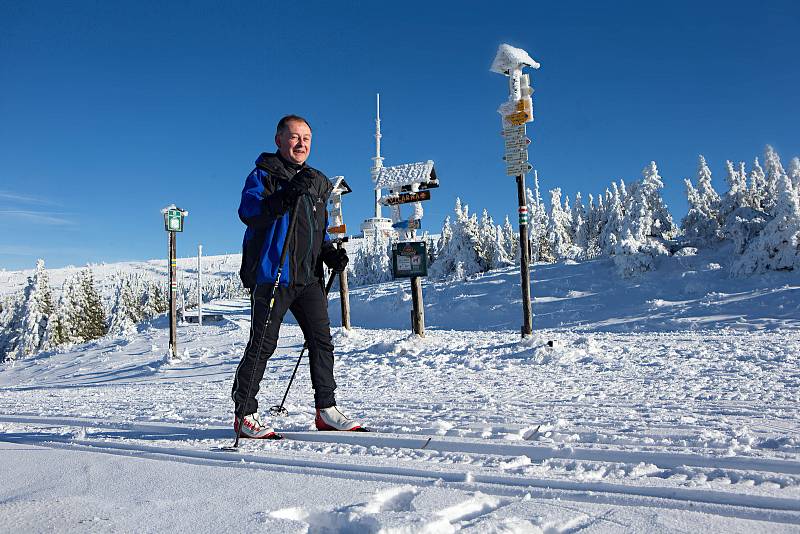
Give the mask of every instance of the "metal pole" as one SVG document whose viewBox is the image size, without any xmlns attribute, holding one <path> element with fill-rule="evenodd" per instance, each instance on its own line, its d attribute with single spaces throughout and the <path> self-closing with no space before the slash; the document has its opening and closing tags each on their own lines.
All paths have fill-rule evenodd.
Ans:
<svg viewBox="0 0 800 534">
<path fill-rule="evenodd" d="M 202 316 L 203 312 L 202 307 L 203 302 L 202 299 L 203 295 L 202 284 L 202 245 L 198 245 L 198 258 L 197 262 L 198 282 L 198 325 L 202 327 Z"/>
<path fill-rule="evenodd" d="M 169 346 L 172 358 L 177 358 L 176 314 L 177 280 L 176 257 L 176 233 L 173 231 L 169 231 L 169 272 L 170 294 L 170 308 L 169 312 L 170 334 Z"/>
<path fill-rule="evenodd" d="M 530 259 L 530 254 L 528 238 L 528 224 L 527 201 L 525 191 L 525 179 L 524 174 L 516 176 L 519 209 L 520 260 L 521 259 L 520 269 L 523 307 L 523 323 L 521 331 L 523 337 L 528 336 L 532 334 L 532 318 L 529 265 Z"/>
</svg>

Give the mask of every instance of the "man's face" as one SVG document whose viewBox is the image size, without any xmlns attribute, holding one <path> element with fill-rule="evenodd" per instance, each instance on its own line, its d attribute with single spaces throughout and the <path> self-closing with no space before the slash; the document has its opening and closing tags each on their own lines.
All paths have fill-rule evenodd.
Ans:
<svg viewBox="0 0 800 534">
<path fill-rule="evenodd" d="M 310 154 L 312 133 L 306 122 L 296 121 L 288 121 L 282 133 L 275 135 L 275 141 L 280 153 L 285 159 L 298 164 L 303 164 Z"/>
</svg>

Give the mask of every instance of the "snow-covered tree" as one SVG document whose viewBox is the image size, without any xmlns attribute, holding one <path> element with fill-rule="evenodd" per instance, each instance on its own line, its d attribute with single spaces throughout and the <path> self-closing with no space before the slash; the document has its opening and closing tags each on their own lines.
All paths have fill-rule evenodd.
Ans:
<svg viewBox="0 0 800 534">
<path fill-rule="evenodd" d="M 556 259 L 550 242 L 548 238 L 548 233 L 549 219 L 546 208 L 541 198 L 538 177 L 538 172 L 534 172 L 533 185 L 533 191 L 529 187 L 526 191 L 526 198 L 528 213 L 528 236 L 530 244 L 530 258 L 533 263 L 539 261 L 549 263 Z"/>
<path fill-rule="evenodd" d="M 721 197 L 720 204 L 719 217 L 723 226 L 732 212 L 739 208 L 748 207 L 748 196 L 746 180 L 747 176 L 744 166 L 744 162 L 740 162 L 740 170 L 736 170 L 732 162 L 729 159 L 726 163 L 727 174 L 726 181 L 728 185 L 728 191 Z"/>
<path fill-rule="evenodd" d="M 796 190 L 800 187 L 800 158 L 794 157 L 790 162 L 788 170 L 788 175 L 792 183 L 793 188 Z"/>
<path fill-rule="evenodd" d="M 778 180 L 778 198 L 774 208 L 775 216 L 764 228 L 756 238 L 748 245 L 744 254 L 733 266 L 733 272 L 740 275 L 767 271 L 788 270 L 795 270 L 800 269 L 800 199 L 788 175 L 784 173 Z"/>
<path fill-rule="evenodd" d="M 22 294 L 6 296 L 3 300 L 2 309 L 0 312 L 0 362 L 12 359 L 9 355 L 15 352 L 21 333 L 23 316 L 21 312 L 22 302 L 21 303 Z"/>
<path fill-rule="evenodd" d="M 555 188 L 550 191 L 551 195 L 551 204 L 549 216 L 548 236 L 548 240 L 557 259 L 574 259 L 574 249 L 571 234 L 571 215 L 561 204 L 561 188 Z"/>
<path fill-rule="evenodd" d="M 160 282 L 150 280 L 145 285 L 145 292 L 141 300 L 143 315 L 146 319 L 151 319 L 167 312 L 169 307 L 169 299 Z M 210 280 L 204 284 L 209 286 L 208 292 L 214 294 L 213 298 L 235 298 L 234 294 L 229 295 L 225 288 L 230 285 L 225 283 L 230 280 L 225 280 L 218 282 L 214 280 Z M 239 284 L 241 287 L 241 281 L 239 278 Z M 204 288 L 204 299 L 206 291 Z"/>
<path fill-rule="evenodd" d="M 364 239 L 360 248 L 356 253 L 353 261 L 352 274 L 348 279 L 348 283 L 354 287 L 362 286 L 386 282 L 392 279 L 390 247 L 392 242 L 380 232 L 376 231 L 372 236 Z"/>
<path fill-rule="evenodd" d="M 693 186 L 691 180 L 685 179 L 687 198 L 689 205 L 689 211 L 682 221 L 681 226 L 688 241 L 693 244 L 702 246 L 718 241 L 722 236 L 721 230 L 720 197 L 713 187 L 711 181 L 712 175 L 704 157 L 700 154 L 698 163 L 697 180 L 697 189 Z"/>
<path fill-rule="evenodd" d="M 771 203 L 766 197 L 766 177 L 757 157 L 755 158 L 753 168 L 750 173 L 749 200 L 749 205 L 759 211 L 767 211 L 766 207 Z"/>
<path fill-rule="evenodd" d="M 77 334 L 81 342 L 88 341 L 102 337 L 107 333 L 107 319 L 101 297 L 95 286 L 94 280 L 94 276 L 90 268 L 84 268 L 78 273 L 79 289 L 79 300 L 80 321 L 77 328 Z"/>
<path fill-rule="evenodd" d="M 506 247 L 504 235 L 501 227 L 495 225 L 487 210 L 484 209 L 479 226 L 479 244 L 478 255 L 484 272 L 490 270 L 511 265 L 512 261 L 509 257 Z"/>
<path fill-rule="evenodd" d="M 774 210 L 777 203 L 779 183 L 782 178 L 786 173 L 781 163 L 779 156 L 774 150 L 772 146 L 767 145 L 765 151 L 764 186 L 765 190 L 763 195 L 764 201 L 763 210 L 774 216 Z"/>
<path fill-rule="evenodd" d="M 643 179 L 632 186 L 629 190 L 622 227 L 622 240 L 617 244 L 615 254 L 615 264 L 625 276 L 655 268 L 655 257 L 670 254 L 662 241 L 672 237 L 675 231 L 671 216 L 660 194 L 663 184 L 655 162 L 651 162 L 643 171 Z"/>
<path fill-rule="evenodd" d="M 137 331 L 136 325 L 143 319 L 144 315 L 142 310 L 140 297 L 135 288 L 136 282 L 132 276 L 126 275 L 121 275 L 118 279 L 113 298 L 113 303 L 109 319 L 109 324 L 108 331 L 111 335 L 118 336 L 127 336 L 133 334 Z"/>
<path fill-rule="evenodd" d="M 452 224 L 452 235 L 441 251 L 437 260 L 431 267 L 430 274 L 434 277 L 456 279 L 463 279 L 470 275 L 483 272 L 485 268 L 478 255 L 478 250 L 480 249 L 477 217 L 474 214 L 470 216 L 467 204 L 462 207 L 461 200 L 457 197 L 455 207 L 455 218 Z"/>
<path fill-rule="evenodd" d="M 574 241 L 574 245 L 580 250 L 579 257 L 586 257 L 587 253 L 589 238 L 589 232 L 587 215 L 585 205 L 584 207 L 581 194 L 579 191 L 576 195 L 572 211 L 572 233 Z"/>
<path fill-rule="evenodd" d="M 52 295 L 49 285 L 49 278 L 42 259 L 38 259 L 34 273 L 28 280 L 23 292 L 22 299 L 15 305 L 11 316 L 8 320 L 9 333 L 4 335 L 3 343 L 4 360 L 16 360 L 46 349 L 46 338 L 48 319 L 53 312 Z"/>
<path fill-rule="evenodd" d="M 512 262 L 517 263 L 520 257 L 519 242 L 519 233 L 511 224 L 508 216 L 506 216 L 504 221 L 503 228 L 504 241 L 506 245 L 506 250 L 509 258 Z M 532 259 L 530 260 L 534 261 L 536 260 Z"/>
<path fill-rule="evenodd" d="M 624 208 L 617 183 L 612 183 L 612 187 L 613 191 L 606 190 L 606 205 L 599 242 L 600 250 L 602 255 L 611 256 L 616 253 L 616 246 L 620 240 L 619 236 L 621 235 L 624 216 Z"/>
<path fill-rule="evenodd" d="M 590 194 L 586 226 L 586 258 L 590 259 L 595 258 L 600 255 L 601 251 L 600 246 L 600 236 L 602 232 L 603 211 L 602 196 L 598 196 L 598 205 L 594 205 L 594 197 Z"/>
</svg>

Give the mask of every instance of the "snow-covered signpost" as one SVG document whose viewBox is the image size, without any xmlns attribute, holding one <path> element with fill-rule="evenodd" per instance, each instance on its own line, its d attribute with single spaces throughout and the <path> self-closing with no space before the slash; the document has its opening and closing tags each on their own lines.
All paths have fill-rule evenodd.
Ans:
<svg viewBox="0 0 800 534">
<path fill-rule="evenodd" d="M 525 190 L 525 174 L 533 168 L 528 162 L 527 145 L 531 142 L 526 136 L 526 123 L 533 121 L 533 106 L 531 96 L 533 91 L 528 74 L 523 74 L 522 70 L 525 66 L 537 69 L 541 66 L 523 50 L 503 43 L 499 48 L 490 70 L 509 77 L 509 99 L 497 109 L 501 116 L 505 148 L 504 159 L 506 163 L 506 175 L 516 176 L 518 191 L 518 202 L 521 263 L 520 267 L 524 318 L 522 329 L 522 336 L 532 335 L 532 319 L 530 286 L 527 205 Z"/>
<path fill-rule="evenodd" d="M 183 210 L 172 204 L 162 209 L 166 231 L 168 231 L 169 276 L 170 296 L 169 314 L 170 330 L 169 346 L 170 357 L 175 357 L 177 353 L 176 330 L 176 307 L 177 285 L 176 252 L 176 232 L 183 232 L 184 217 L 188 216 L 188 211 Z"/>
<path fill-rule="evenodd" d="M 393 276 L 398 277 L 410 277 L 412 293 L 412 331 L 419 336 L 424 336 L 424 311 L 422 298 L 421 277 L 427 276 L 427 253 L 424 242 L 416 241 L 416 230 L 421 227 L 421 220 L 424 213 L 421 202 L 431 199 L 430 189 L 440 187 L 432 159 L 428 161 L 389 167 L 380 167 L 375 180 L 376 190 L 388 189 L 389 193 L 380 198 L 380 203 L 392 207 L 393 228 L 403 231 L 405 240 L 397 243 L 393 252 Z M 400 206 L 408 203 L 413 203 L 413 214 L 408 220 L 402 220 Z"/>
<path fill-rule="evenodd" d="M 329 202 L 331 206 L 329 213 L 329 226 L 327 232 L 333 236 L 338 248 L 343 248 L 344 244 L 347 240 L 346 233 L 346 226 L 343 221 L 341 202 L 341 196 L 352 192 L 352 190 L 345 180 L 343 176 L 337 176 L 332 179 L 334 185 Z M 339 274 L 341 311 L 342 319 L 342 326 L 347 330 L 351 330 L 350 317 L 349 295 L 347 275 L 346 269 Z"/>
</svg>

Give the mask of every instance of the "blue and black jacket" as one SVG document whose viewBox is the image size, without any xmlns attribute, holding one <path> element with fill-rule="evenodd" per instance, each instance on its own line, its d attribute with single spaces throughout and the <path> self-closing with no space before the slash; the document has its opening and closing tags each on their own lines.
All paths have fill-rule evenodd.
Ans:
<svg viewBox="0 0 800 534">
<path fill-rule="evenodd" d="M 308 166 L 314 176 L 309 195 L 301 196 L 293 236 L 287 236 L 291 211 L 281 214 L 275 213 L 271 208 L 276 202 L 269 202 L 270 196 L 283 188 L 299 169 L 305 167 L 288 163 L 277 154 L 262 153 L 256 161 L 256 168 L 248 175 L 242 192 L 238 215 L 247 228 L 244 235 L 242 262 L 240 274 L 244 287 L 252 290 L 257 285 L 275 283 L 282 249 L 288 238 L 289 252 L 281 274 L 280 286 L 306 285 L 322 278 L 322 267 L 321 256 L 323 248 L 334 247 L 327 233 L 327 201 L 332 189 L 332 184 L 322 172 Z"/>
</svg>

